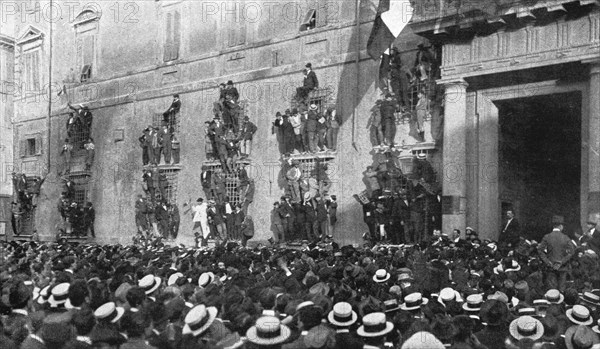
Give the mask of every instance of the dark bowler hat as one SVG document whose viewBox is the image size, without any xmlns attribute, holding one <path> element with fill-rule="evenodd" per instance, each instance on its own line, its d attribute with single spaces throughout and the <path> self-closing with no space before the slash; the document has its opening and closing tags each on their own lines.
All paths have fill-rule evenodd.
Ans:
<svg viewBox="0 0 600 349">
<path fill-rule="evenodd" d="M 310 63 L 308 63 L 304 66 L 307 68 L 312 68 L 312 64 Z"/>
</svg>

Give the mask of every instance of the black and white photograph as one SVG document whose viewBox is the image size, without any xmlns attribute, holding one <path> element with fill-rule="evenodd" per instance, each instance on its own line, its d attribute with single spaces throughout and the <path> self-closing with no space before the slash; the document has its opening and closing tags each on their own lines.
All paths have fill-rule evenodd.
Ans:
<svg viewBox="0 0 600 349">
<path fill-rule="evenodd" d="M 600 0 L 0 0 L 0 349 L 600 349 Z"/>
</svg>

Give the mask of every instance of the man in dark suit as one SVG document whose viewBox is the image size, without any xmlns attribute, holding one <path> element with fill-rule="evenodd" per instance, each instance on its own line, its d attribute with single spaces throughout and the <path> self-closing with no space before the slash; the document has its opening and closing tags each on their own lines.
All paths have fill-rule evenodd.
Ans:
<svg viewBox="0 0 600 349">
<path fill-rule="evenodd" d="M 293 230 L 294 232 L 293 226 L 295 218 L 295 214 L 294 209 L 291 204 L 288 196 L 282 196 L 280 200 L 280 205 L 278 209 L 279 215 L 280 216 L 283 229 L 283 237 L 284 241 L 289 241 L 291 237 Z"/>
<path fill-rule="evenodd" d="M 520 238 L 520 226 L 518 221 L 515 217 L 514 211 L 509 209 L 506 213 L 507 220 L 504 224 L 500 233 L 499 242 L 508 244 L 511 246 L 515 246 L 519 242 Z"/>
<path fill-rule="evenodd" d="M 569 262 L 575 251 L 575 247 L 571 240 L 563 231 L 563 217 L 556 216 L 552 218 L 553 224 L 553 228 L 552 232 L 544 236 L 537 249 L 541 259 L 547 266 L 545 278 L 547 289 L 557 289 L 563 293 L 565 289 L 567 275 L 570 269 Z"/>
<path fill-rule="evenodd" d="M 394 199 L 392 210 L 392 223 L 393 225 L 391 237 L 394 244 L 408 243 L 412 240 L 409 234 L 410 210 L 409 202 L 406 191 L 402 190 Z"/>
<path fill-rule="evenodd" d="M 587 226 L 588 230 L 581 239 L 581 242 L 587 244 L 587 246 L 600 255 L 600 230 L 597 226 L 600 219 L 600 213 L 596 213 L 590 215 L 588 219 Z"/>
<path fill-rule="evenodd" d="M 167 123 L 168 123 L 173 120 L 176 114 L 180 111 L 181 103 L 180 99 L 178 94 L 174 94 L 172 103 L 168 110 L 163 113 L 163 121 Z"/>
<path fill-rule="evenodd" d="M 297 93 L 296 97 L 299 102 L 305 103 L 308 97 L 309 92 L 319 87 L 318 80 L 316 74 L 312 69 L 312 64 L 308 62 L 305 66 L 303 84 L 303 86 L 297 88 Z"/>
<path fill-rule="evenodd" d="M 163 202 L 156 206 L 155 211 L 155 217 L 159 227 L 160 232 L 163 238 L 168 238 L 168 226 L 169 220 L 167 204 L 164 200 Z"/>
</svg>

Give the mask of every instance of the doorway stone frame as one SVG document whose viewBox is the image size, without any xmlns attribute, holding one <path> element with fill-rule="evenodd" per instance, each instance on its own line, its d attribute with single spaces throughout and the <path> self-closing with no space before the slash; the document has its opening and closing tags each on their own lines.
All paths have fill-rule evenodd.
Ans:
<svg viewBox="0 0 600 349">
<path fill-rule="evenodd" d="M 499 118 L 498 109 L 494 102 L 512 99 L 572 92 L 581 92 L 581 146 L 580 209 L 580 219 L 583 228 L 586 222 L 588 213 L 588 194 L 594 190 L 589 186 L 590 181 L 589 174 L 593 164 L 589 163 L 591 150 L 588 145 L 590 137 L 589 98 L 589 87 L 587 81 L 564 84 L 559 84 L 557 80 L 535 83 L 509 86 L 480 90 L 467 93 L 466 128 L 466 138 L 467 150 L 466 154 L 467 173 L 472 173 L 466 178 L 466 225 L 475 228 L 483 239 L 497 239 L 501 223 L 499 182 L 498 175 L 499 166 L 498 161 Z M 600 173 L 596 172 L 593 176 L 600 177 Z M 598 181 L 594 177 L 591 182 Z"/>
</svg>

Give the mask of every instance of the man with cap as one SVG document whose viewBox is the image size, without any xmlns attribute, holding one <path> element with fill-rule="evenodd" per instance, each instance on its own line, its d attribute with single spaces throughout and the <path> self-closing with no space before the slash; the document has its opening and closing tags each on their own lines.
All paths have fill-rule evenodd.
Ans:
<svg viewBox="0 0 600 349">
<path fill-rule="evenodd" d="M 249 120 L 248 116 L 244 116 L 244 121 L 241 128 L 241 154 L 242 158 L 248 158 L 251 154 L 253 137 L 257 130 L 256 125 Z"/>
<path fill-rule="evenodd" d="M 335 328 L 336 332 L 335 338 L 337 347 L 349 349 L 361 349 L 363 345 L 362 341 L 350 332 L 351 327 L 357 322 L 358 316 L 349 303 L 345 302 L 337 302 L 329 313 L 327 319 L 331 325 Z"/>
<path fill-rule="evenodd" d="M 292 232 L 296 231 L 294 230 L 295 219 L 295 211 L 290 202 L 289 196 L 282 196 L 280 199 L 280 204 L 278 209 L 279 217 L 281 218 L 281 222 L 283 230 L 283 234 L 282 238 L 285 242 L 285 240 L 289 240 L 292 236 Z"/>
<path fill-rule="evenodd" d="M 297 88 L 296 96 L 297 102 L 305 103 L 308 97 L 310 91 L 314 90 L 314 89 L 319 87 L 319 83 L 317 77 L 315 73 L 312 69 L 312 63 L 307 63 L 303 72 L 303 86 Z"/>
<path fill-rule="evenodd" d="M 292 108 L 291 114 L 290 121 L 294 129 L 295 141 L 295 150 L 303 154 L 306 150 L 303 139 L 303 134 L 304 130 L 303 125 L 302 115 L 299 113 L 297 108 Z"/>
<path fill-rule="evenodd" d="M 551 233 L 546 234 L 538 246 L 537 249 L 541 259 L 546 264 L 545 280 L 548 289 L 557 289 L 563 293 L 565 289 L 567 275 L 570 269 L 569 262 L 575 251 L 574 246 L 571 240 L 567 235 L 563 233 L 563 218 L 556 215 L 553 219 L 553 229 Z"/>
<path fill-rule="evenodd" d="M 158 132 L 158 127 L 151 127 L 148 135 L 150 142 L 150 146 L 152 150 L 150 156 L 150 161 L 152 165 L 158 165 L 160 162 L 161 153 L 162 149 L 162 140 Z"/>
<path fill-rule="evenodd" d="M 145 129 L 143 130 L 143 134 L 138 138 L 139 144 L 142 149 L 142 158 L 143 166 L 147 166 L 150 161 L 151 154 L 150 153 L 151 145 L 150 130 L 152 129 L 152 125 L 150 125 Z"/>
<path fill-rule="evenodd" d="M 163 122 L 167 123 L 167 124 L 171 123 L 175 123 L 174 122 L 175 115 L 179 112 L 181 106 L 181 102 L 178 94 L 174 94 L 173 96 L 173 100 L 168 110 L 163 113 Z"/>
</svg>

